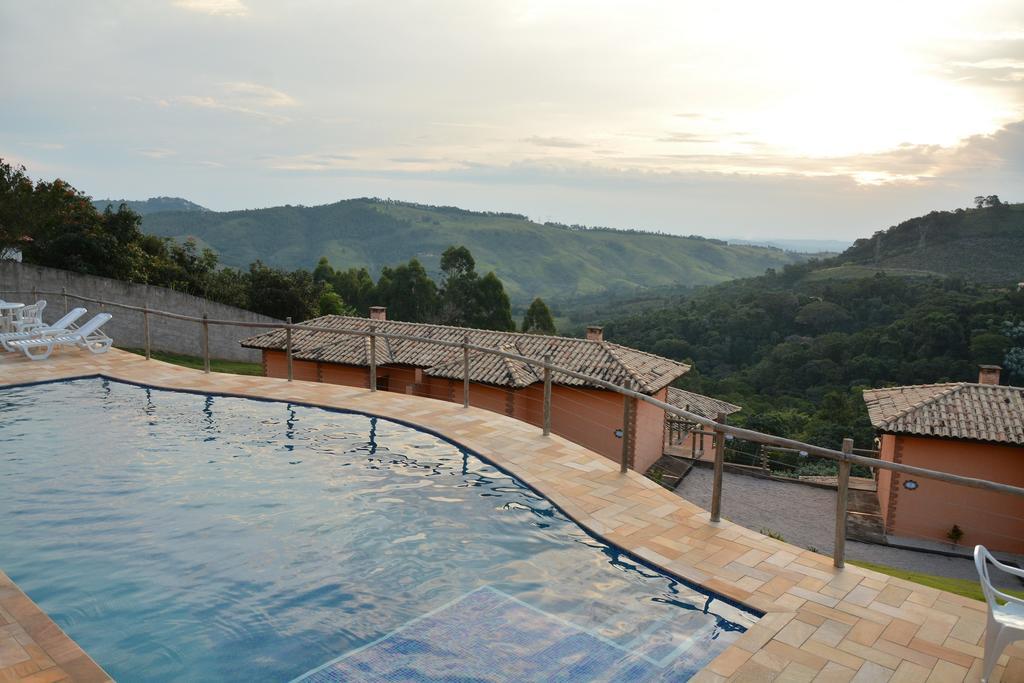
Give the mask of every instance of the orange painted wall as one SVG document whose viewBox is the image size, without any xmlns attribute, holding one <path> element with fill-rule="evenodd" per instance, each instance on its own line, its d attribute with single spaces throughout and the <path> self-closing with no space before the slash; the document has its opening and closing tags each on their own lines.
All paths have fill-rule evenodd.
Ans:
<svg viewBox="0 0 1024 683">
<path fill-rule="evenodd" d="M 263 353 L 264 368 L 265 376 L 287 378 L 287 360 L 285 352 L 268 352 Z M 310 381 L 318 381 L 317 363 L 313 362 L 293 360 L 293 376 L 295 380 Z"/>
<path fill-rule="evenodd" d="M 890 504 L 890 498 L 893 494 L 892 485 L 892 470 L 879 469 L 877 472 L 877 496 L 880 507 L 882 519 L 887 521 L 888 517 Z M 895 435 L 889 434 L 881 434 L 880 458 L 894 463 L 894 452 L 896 440 Z"/>
<path fill-rule="evenodd" d="M 319 363 L 320 381 L 361 388 L 369 388 L 369 373 L 367 369 L 331 363 Z"/>
<path fill-rule="evenodd" d="M 661 409 L 642 401 L 636 401 L 636 428 L 634 458 L 633 468 L 637 471 L 642 473 L 647 471 L 663 454 L 665 412 Z M 652 397 L 662 401 L 666 401 L 667 395 L 667 389 L 663 389 Z"/>
<path fill-rule="evenodd" d="M 552 389 L 552 432 L 618 462 L 621 458 L 622 440 L 614 434 L 623 426 L 623 398 L 611 392 L 554 385 Z M 507 415 L 541 427 L 543 422 L 543 385 L 537 383 L 517 391 L 473 382 L 470 393 L 470 402 L 472 406 Z M 463 385 L 461 381 L 438 378 L 421 374 L 418 382 L 415 368 L 396 366 L 379 366 L 378 378 L 388 377 L 388 390 L 461 403 L 463 394 Z M 664 414 L 660 409 L 638 401 L 634 462 L 634 469 L 643 473 L 662 455 Z M 293 370 L 296 379 L 326 382 L 364 388 L 368 387 L 369 369 L 338 364 L 294 361 Z M 267 376 L 287 377 L 286 354 L 277 351 L 264 351 L 264 365 Z M 655 395 L 661 400 L 665 400 L 667 389 Z"/>
<path fill-rule="evenodd" d="M 888 504 L 883 509 L 887 523 L 887 533 L 898 536 L 921 537 L 948 543 L 946 534 L 955 523 L 965 532 L 960 544 L 965 547 L 981 544 L 993 549 L 1024 554 L 1024 499 L 1004 494 L 990 492 L 893 472 L 888 476 L 889 486 L 883 489 L 881 476 L 879 490 L 890 491 Z M 883 439 L 883 457 L 911 465 L 1024 487 L 1024 448 L 964 441 L 885 435 Z M 912 478 L 919 486 L 913 490 L 906 489 L 903 483 Z M 889 453 L 885 453 L 886 436 L 894 441 Z"/>
<path fill-rule="evenodd" d="M 555 385 L 552 389 L 552 431 L 556 434 L 590 449 L 616 462 L 620 462 L 622 449 L 622 440 L 615 436 L 615 432 L 623 427 L 623 405 L 621 396 L 605 391 Z"/>
</svg>

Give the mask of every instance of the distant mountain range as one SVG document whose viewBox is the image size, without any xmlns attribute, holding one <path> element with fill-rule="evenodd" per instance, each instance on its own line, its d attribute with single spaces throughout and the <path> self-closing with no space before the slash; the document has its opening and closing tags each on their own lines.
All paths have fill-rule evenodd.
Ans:
<svg viewBox="0 0 1024 683">
<path fill-rule="evenodd" d="M 441 253 L 450 245 L 466 245 L 477 260 L 479 272 L 496 271 L 514 302 L 521 303 L 537 295 L 552 300 L 599 293 L 671 285 L 705 285 L 761 274 L 767 269 L 807 260 L 807 256 L 769 247 L 732 244 L 707 238 L 534 222 L 519 214 L 476 212 L 461 209 L 364 198 L 311 207 L 289 206 L 226 212 L 207 211 L 188 201 L 189 210 L 151 212 L 153 199 L 145 202 L 144 231 L 181 240 L 189 238 L 216 251 L 225 264 L 244 268 L 257 259 L 276 267 L 312 269 L 320 257 L 326 256 L 335 268 L 366 267 L 376 275 L 380 268 L 418 258 L 430 272 L 437 273 Z"/>
<path fill-rule="evenodd" d="M 126 204 L 130 209 L 143 216 L 161 212 L 206 212 L 208 209 L 183 198 L 175 197 L 156 197 L 145 200 L 106 199 L 100 200 L 93 200 L 93 204 L 98 210 L 103 211 L 109 206 L 116 211 L 120 204 Z"/>
<path fill-rule="evenodd" d="M 805 253 L 838 253 L 844 251 L 852 245 L 852 240 L 842 240 L 782 238 L 752 239 L 728 238 L 729 244 L 756 245 L 774 247 L 789 251 Z"/>
</svg>

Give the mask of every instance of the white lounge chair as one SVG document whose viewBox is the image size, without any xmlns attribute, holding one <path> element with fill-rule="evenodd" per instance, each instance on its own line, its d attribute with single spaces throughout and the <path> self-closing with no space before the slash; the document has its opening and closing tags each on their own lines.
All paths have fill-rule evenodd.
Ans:
<svg viewBox="0 0 1024 683">
<path fill-rule="evenodd" d="M 985 639 L 983 671 L 981 679 L 983 683 L 987 682 L 1002 652 L 1013 642 L 1024 639 L 1024 600 L 1002 592 L 993 586 L 989 576 L 989 563 L 1004 572 L 1024 579 L 1024 570 L 1001 563 L 982 545 L 977 545 L 974 552 L 974 559 L 988 607 L 988 616 Z"/>
<path fill-rule="evenodd" d="M 109 349 L 112 343 L 112 339 L 100 331 L 100 327 L 112 318 L 110 313 L 102 313 L 95 316 L 79 328 L 62 335 L 48 336 L 43 336 L 6 342 L 6 346 L 23 351 L 27 357 L 33 360 L 46 360 L 51 354 L 56 346 L 75 345 L 88 350 L 93 353 L 104 353 Z"/>
<path fill-rule="evenodd" d="M 26 306 L 14 312 L 13 328 L 17 332 L 22 332 L 44 326 L 42 318 L 42 313 L 48 303 L 44 300 L 39 300 L 34 304 Z"/>
<path fill-rule="evenodd" d="M 13 351 L 17 349 L 8 346 L 9 341 L 37 338 L 45 336 L 57 336 L 70 334 L 75 331 L 70 327 L 86 312 L 85 308 L 79 307 L 70 310 L 60 319 L 49 325 L 44 325 L 25 332 L 16 332 L 0 333 L 0 344 L 6 351 Z"/>
</svg>

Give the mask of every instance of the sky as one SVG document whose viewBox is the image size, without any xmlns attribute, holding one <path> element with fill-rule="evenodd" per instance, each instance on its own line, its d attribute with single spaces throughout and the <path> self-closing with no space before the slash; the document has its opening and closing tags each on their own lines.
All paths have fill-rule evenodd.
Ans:
<svg viewBox="0 0 1024 683">
<path fill-rule="evenodd" d="M 722 237 L 853 239 L 935 209 L 966 207 L 979 193 L 1024 202 L 1024 2 L 901 0 L 839 2 L 519 0 L 289 0 L 0 1 L 0 158 L 23 164 L 33 178 L 63 178 L 95 198 L 184 197 L 215 210 L 331 202 L 364 195 L 529 215 L 534 219 Z"/>
</svg>

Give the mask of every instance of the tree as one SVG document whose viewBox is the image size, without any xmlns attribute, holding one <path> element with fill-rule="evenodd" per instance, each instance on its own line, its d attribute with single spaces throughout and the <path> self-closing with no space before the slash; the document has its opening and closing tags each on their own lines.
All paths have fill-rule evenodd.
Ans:
<svg viewBox="0 0 1024 683">
<path fill-rule="evenodd" d="M 464 246 L 451 246 L 443 252 L 440 263 L 444 278 L 443 286 L 447 286 L 455 279 L 475 277 L 475 260 L 468 249 Z"/>
<path fill-rule="evenodd" d="M 384 267 L 376 287 L 377 295 L 381 300 L 381 304 L 388 307 L 390 318 L 410 322 L 429 322 L 433 320 L 438 306 L 437 286 L 429 277 L 421 263 L 414 258 L 407 263 L 394 268 Z"/>
<path fill-rule="evenodd" d="M 991 332 L 984 332 L 972 336 L 970 342 L 970 356 L 973 363 L 980 364 L 1001 364 L 1010 346 L 1010 339 L 1002 334 Z"/>
<path fill-rule="evenodd" d="M 476 300 L 475 311 L 479 317 L 470 321 L 471 326 L 500 331 L 515 331 L 515 324 L 511 312 L 510 300 L 503 287 L 502 283 L 492 270 L 480 280 L 476 292 Z"/>
<path fill-rule="evenodd" d="M 312 274 L 314 281 L 332 283 L 337 274 L 330 264 L 326 256 L 322 256 L 319 260 Z"/>
<path fill-rule="evenodd" d="M 332 283 L 334 288 L 347 304 L 353 307 L 359 315 L 368 315 L 370 306 L 384 304 L 383 300 L 379 298 L 377 287 L 367 269 L 363 268 L 353 268 L 343 271 L 335 271 Z"/>
<path fill-rule="evenodd" d="M 471 326 L 483 316 L 477 309 L 478 304 L 477 287 L 480 279 L 475 270 L 475 261 L 467 248 L 451 246 L 442 255 L 440 263 L 442 271 L 442 281 L 440 295 L 439 321 L 445 324 L 460 326 Z"/>
<path fill-rule="evenodd" d="M 556 331 L 555 325 L 550 310 L 541 298 L 537 297 L 533 301 L 525 314 L 522 324 L 521 330 L 526 333 L 550 335 L 554 335 Z"/>
<path fill-rule="evenodd" d="M 795 316 L 795 320 L 798 324 L 806 326 L 811 332 L 820 333 L 841 330 L 851 319 L 850 315 L 842 306 L 828 301 L 813 301 L 802 307 Z"/>
<path fill-rule="evenodd" d="M 499 278 L 492 271 L 481 279 L 475 269 L 475 260 L 465 246 L 450 246 L 441 256 L 442 282 L 440 293 L 440 304 L 437 315 L 438 321 L 445 324 L 508 331 L 516 329 L 512 319 L 509 299 Z"/>
<path fill-rule="evenodd" d="M 987 196 L 976 196 L 974 199 L 975 206 L 979 209 L 987 207 L 998 207 L 1003 205 L 1003 203 L 997 195 L 991 195 Z"/>
<path fill-rule="evenodd" d="M 266 266 L 259 260 L 250 265 L 249 274 L 249 310 L 280 319 L 290 317 L 296 322 L 306 320 L 319 314 L 319 303 L 321 287 L 314 281 L 309 271 L 301 270 L 290 272 Z"/>
<path fill-rule="evenodd" d="M 0 259 L 5 258 L 7 254 L 23 246 L 23 240 L 31 232 L 31 206 L 34 187 L 23 166 L 15 166 L 7 163 L 0 159 Z"/>
<path fill-rule="evenodd" d="M 349 316 L 357 314 L 352 307 L 348 306 L 333 288 L 329 282 L 322 282 L 322 287 L 318 302 L 319 312 L 320 315 L 344 315 Z"/>
</svg>

